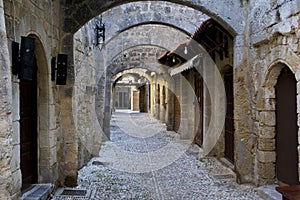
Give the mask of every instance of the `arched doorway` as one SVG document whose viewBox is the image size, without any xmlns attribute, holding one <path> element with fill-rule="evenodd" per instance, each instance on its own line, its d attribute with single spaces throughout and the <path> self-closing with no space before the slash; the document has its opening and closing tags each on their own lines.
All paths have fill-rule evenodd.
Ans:
<svg viewBox="0 0 300 200">
<path fill-rule="evenodd" d="M 32 34 L 27 37 L 34 38 L 34 46 L 35 60 L 32 81 L 20 80 L 20 150 L 20 165 L 22 176 L 22 189 L 26 189 L 29 185 L 44 182 L 54 183 L 57 178 L 57 174 L 51 173 L 56 170 L 57 162 L 56 156 L 53 156 L 56 151 L 56 140 L 55 131 L 56 123 L 54 115 L 51 118 L 49 113 L 55 113 L 55 106 L 49 104 L 50 101 L 54 102 L 54 96 L 50 94 L 51 83 L 49 79 L 49 70 L 44 46 L 38 36 Z"/>
<path fill-rule="evenodd" d="M 203 100 L 203 78 L 199 72 L 195 69 L 193 70 L 194 74 L 194 84 L 196 101 L 197 105 L 195 107 L 195 135 L 194 142 L 201 147 L 203 143 L 203 105 L 204 107 Z"/>
<path fill-rule="evenodd" d="M 225 150 L 224 154 L 227 159 L 231 162 L 234 163 L 234 115 L 233 117 L 234 101 L 233 82 L 233 71 L 231 67 L 225 74 L 224 79 L 225 88 L 226 94 L 226 108 L 225 127 Z"/>
<path fill-rule="evenodd" d="M 156 113 L 157 119 L 160 119 L 160 84 L 157 84 L 157 86 L 156 90 L 157 88 L 156 93 Z"/>
<path fill-rule="evenodd" d="M 38 175 L 38 167 L 37 162 L 38 158 L 37 151 L 38 153 L 37 144 L 37 134 L 38 130 L 37 125 L 38 118 L 37 103 L 37 68 L 35 56 L 31 54 L 26 56 L 26 52 L 31 52 L 35 47 L 35 39 L 31 37 L 29 38 L 22 38 L 21 53 L 21 59 L 20 64 L 25 71 L 19 75 L 20 81 L 20 157 L 20 161 L 22 176 L 22 189 L 25 189 L 32 184 L 37 183 Z M 30 71 L 32 70 L 32 76 L 31 78 Z M 30 68 L 31 70 L 27 70 Z"/>
<path fill-rule="evenodd" d="M 276 100 L 276 165 L 276 175 L 279 182 L 291 185 L 299 185 L 298 166 L 298 153 L 297 149 L 298 143 L 298 135 L 297 118 L 296 85 L 296 80 L 294 74 L 290 71 L 288 67 L 284 67 L 281 71 L 275 88 Z"/>
</svg>

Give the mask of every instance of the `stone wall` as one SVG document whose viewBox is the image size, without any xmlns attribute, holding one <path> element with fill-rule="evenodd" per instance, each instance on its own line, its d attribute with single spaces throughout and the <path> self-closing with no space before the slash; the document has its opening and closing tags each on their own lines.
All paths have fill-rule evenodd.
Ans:
<svg viewBox="0 0 300 200">
<path fill-rule="evenodd" d="M 2 36 L 10 41 L 21 42 L 21 36 L 28 36 L 36 38 L 36 44 L 35 53 L 37 58 L 38 72 L 38 132 L 38 183 L 55 183 L 58 179 L 59 174 L 58 165 L 58 157 L 57 152 L 59 152 L 60 144 L 56 141 L 61 141 L 60 132 L 60 123 L 59 118 L 60 114 L 59 103 L 59 99 L 57 95 L 57 87 L 50 80 L 50 65 L 51 57 L 56 55 L 59 51 L 59 18 L 60 16 L 58 3 L 46 2 L 29 1 L 25 3 L 21 1 L 12 1 L 4 0 L 4 12 L 7 35 Z M 19 109 L 20 105 L 19 98 L 20 98 L 19 83 L 17 76 L 12 76 L 12 86 L 7 90 L 12 92 L 12 100 L 8 101 L 13 105 L 12 115 L 13 125 L 13 134 L 12 143 L 14 151 L 11 164 L 12 180 L 12 188 L 10 192 L 13 199 L 18 199 L 22 185 L 22 181 L 20 165 L 20 127 L 19 123 L 20 117 Z M 4 45 L 0 45 L 5 49 L 11 51 L 11 42 L 7 42 L 8 46 Z M 6 54 L 6 59 L 12 59 L 10 55 Z M 5 65 L 9 70 L 11 64 Z"/>
<path fill-rule="evenodd" d="M 1 37 L 0 46 L 1 46 L 0 51 L 1 56 L 0 59 L 1 65 L 1 69 L 0 73 L 2 78 L 1 77 L 0 100 L 1 104 L 0 121 L 0 159 L 0 166 L 1 170 L 0 177 L 1 180 L 0 185 L 0 192 L 3 198 L 9 199 L 10 197 L 15 198 L 15 195 L 19 192 L 18 188 L 20 184 L 14 183 L 15 178 L 16 174 L 18 176 L 16 172 L 18 168 L 16 158 L 13 158 L 13 155 L 19 155 L 17 146 L 13 146 L 16 141 L 13 141 L 13 137 L 15 138 L 17 134 L 13 134 L 12 121 L 12 95 L 11 91 L 12 85 L 11 81 L 10 68 L 9 54 L 7 44 L 7 36 L 4 18 L 4 14 L 3 1 L 1 0 L 0 3 L 0 33 Z"/>
<path fill-rule="evenodd" d="M 256 185 L 273 184 L 276 180 L 275 166 L 276 162 L 275 146 L 276 142 L 275 139 L 276 133 L 275 128 L 276 122 L 275 117 L 275 106 L 276 102 L 275 87 L 281 69 L 285 66 L 289 67 L 295 75 L 297 81 L 299 82 L 299 66 L 300 62 L 299 53 L 299 17 L 300 3 L 296 0 L 290 1 L 272 1 L 268 2 L 262 1 L 252 1 L 250 5 L 250 13 L 249 18 L 256 20 L 250 22 L 250 29 L 251 57 L 256 59 L 251 59 L 250 64 L 251 68 L 249 74 L 251 81 L 249 85 L 252 105 L 251 118 L 253 119 L 252 124 L 251 131 L 255 140 L 252 150 L 255 157 L 254 163 L 255 169 Z M 297 106 L 299 108 L 299 100 Z"/>
<path fill-rule="evenodd" d="M 97 47 L 93 44 L 94 34 L 92 24 L 90 23 L 85 26 L 74 35 L 75 55 L 75 78 L 73 98 L 73 114 L 77 137 L 78 139 L 78 167 L 81 168 L 90 159 L 92 155 L 97 156 L 99 152 L 102 138 L 102 129 L 97 119 L 96 106 L 96 92 L 98 91 L 97 86 L 97 77 L 103 76 L 101 66 L 102 63 L 97 61 Z"/>
<path fill-rule="evenodd" d="M 187 33 L 192 34 L 195 30 L 208 16 L 215 19 L 234 35 L 233 60 L 218 65 L 221 72 L 227 64 L 233 66 L 234 75 L 235 107 L 234 111 L 235 121 L 235 166 L 240 182 L 251 182 L 259 185 L 275 183 L 275 172 L 276 157 L 275 152 L 275 86 L 280 70 L 283 66 L 288 66 L 295 75 L 298 82 L 300 78 L 299 63 L 299 14 L 300 6 L 298 0 L 238 1 L 222 1 L 217 4 L 213 1 L 199 0 L 177 1 L 172 2 L 152 1 L 128 3 L 131 1 L 66 1 L 62 2 L 48 1 L 19 1 L 3 0 L 0 5 L 0 32 L 4 39 L 1 45 L 2 79 L 0 100 L 3 107 L 1 113 L 1 138 L 1 178 L 0 193 L 15 199 L 19 196 L 21 187 L 20 146 L 19 80 L 9 71 L 11 57 L 8 52 L 11 48 L 7 39 L 19 42 L 22 35 L 36 37 L 39 72 L 38 90 L 39 94 L 38 104 L 39 116 L 38 144 L 39 162 L 38 182 L 54 182 L 59 180 L 60 184 L 76 183 L 77 169 L 84 165 L 91 155 L 97 155 L 99 150 L 104 131 L 109 131 L 109 123 L 111 107 L 112 77 L 121 72 L 135 67 L 148 69 L 151 95 L 151 112 L 172 128 L 173 120 L 172 115 L 173 99 L 172 91 L 173 83 L 166 74 L 166 70 L 157 65 L 156 58 L 162 51 L 174 49 L 179 43 L 186 41 Z M 68 82 L 67 86 L 56 86 L 50 79 L 50 59 L 60 53 L 69 54 Z M 84 26 L 88 21 L 102 12 L 107 32 L 106 48 L 100 49 L 94 46 L 93 20 Z M 186 120 L 183 124 L 186 130 L 192 130 L 193 118 L 191 112 L 183 112 L 182 118 Z M 183 95 L 189 103 L 181 108 L 185 111 L 192 111 L 192 97 L 188 95 Z M 223 155 L 223 139 L 215 150 L 216 155 Z M 158 83 L 160 87 L 160 98 L 167 100 L 156 106 Z M 122 67 L 124 52 L 128 55 Z M 165 86 L 165 98 L 161 95 Z M 142 60 L 149 55 L 150 60 Z M 298 100 L 300 93 L 298 84 Z M 155 72 L 152 77 L 151 72 Z"/>
</svg>

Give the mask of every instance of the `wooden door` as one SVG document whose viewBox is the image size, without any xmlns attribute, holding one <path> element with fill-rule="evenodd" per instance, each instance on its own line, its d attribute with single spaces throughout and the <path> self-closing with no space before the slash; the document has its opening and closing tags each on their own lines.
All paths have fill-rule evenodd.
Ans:
<svg viewBox="0 0 300 200">
<path fill-rule="evenodd" d="M 202 146 L 203 142 L 203 79 L 199 72 L 196 70 L 194 70 L 194 82 L 196 101 L 195 99 L 195 104 L 197 104 L 195 107 L 195 135 L 194 142 L 200 146 Z"/>
<path fill-rule="evenodd" d="M 234 116 L 233 112 L 234 106 L 234 101 L 233 96 L 234 98 L 233 85 L 233 73 L 231 69 L 230 71 L 226 73 L 224 78 L 225 84 L 226 99 L 227 101 L 225 123 L 225 153 L 224 151 L 225 158 L 227 158 L 230 162 L 234 163 Z"/>
<path fill-rule="evenodd" d="M 33 81 L 25 81 L 21 80 L 20 83 L 20 130 L 21 136 L 20 134 L 21 146 L 21 161 L 22 183 L 22 188 L 25 189 L 31 184 L 37 183 L 37 88 L 36 73 L 36 69 L 33 77 Z"/>
<path fill-rule="evenodd" d="M 140 107 L 139 109 L 139 92 L 137 91 L 133 91 L 133 100 L 132 98 L 133 102 L 133 106 L 132 110 L 135 111 L 139 111 Z"/>
<path fill-rule="evenodd" d="M 277 179 L 281 182 L 292 185 L 300 184 L 298 177 L 298 150 L 297 152 L 298 140 L 297 134 L 298 132 L 297 122 L 296 99 L 296 82 L 294 74 L 286 67 L 282 69 L 282 70 L 277 82 L 276 89 L 276 123 L 276 171 Z"/>
<path fill-rule="evenodd" d="M 180 99 L 180 77 L 181 76 L 177 75 L 174 77 L 175 87 L 174 104 L 174 131 L 178 132 L 179 130 L 181 118 L 181 114 Z"/>
<path fill-rule="evenodd" d="M 146 85 L 144 85 L 140 87 L 139 90 L 139 106 L 140 112 L 147 112 L 147 100 Z"/>
</svg>

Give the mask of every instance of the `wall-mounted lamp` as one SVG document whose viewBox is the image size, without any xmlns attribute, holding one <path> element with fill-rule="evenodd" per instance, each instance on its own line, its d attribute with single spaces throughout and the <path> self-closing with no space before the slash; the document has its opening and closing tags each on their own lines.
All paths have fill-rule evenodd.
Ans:
<svg viewBox="0 0 300 200">
<path fill-rule="evenodd" d="M 34 51 L 35 49 L 35 39 L 30 37 L 26 37 L 22 36 L 21 39 L 21 45 L 20 44 L 16 42 L 12 42 L 12 74 L 14 75 L 18 75 L 19 80 L 24 80 L 29 81 L 33 80 L 33 73 L 36 69 L 36 60 Z M 20 48 L 19 50 L 19 46 L 22 46 Z"/>
<path fill-rule="evenodd" d="M 105 25 L 102 20 L 102 16 L 101 14 L 100 19 L 96 17 L 94 20 L 95 24 L 95 46 L 97 46 L 101 44 L 102 45 L 104 44 L 105 40 Z"/>
<path fill-rule="evenodd" d="M 53 57 L 51 60 L 51 80 L 54 81 L 56 76 L 56 85 L 66 85 L 67 75 L 67 57 L 69 57 L 65 54 L 58 54 L 57 59 L 57 64 L 56 61 L 56 57 Z M 56 70 L 56 74 L 55 72 Z"/>
</svg>

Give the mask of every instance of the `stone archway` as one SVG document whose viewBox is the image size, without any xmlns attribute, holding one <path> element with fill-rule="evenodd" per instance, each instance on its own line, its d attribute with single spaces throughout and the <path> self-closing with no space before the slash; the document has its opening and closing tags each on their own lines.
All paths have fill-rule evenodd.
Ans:
<svg viewBox="0 0 300 200">
<path fill-rule="evenodd" d="M 39 37 L 34 34 L 28 36 L 35 38 L 35 53 L 37 64 L 37 113 L 38 149 L 38 182 L 42 183 L 47 182 L 53 183 L 58 177 L 53 172 L 57 170 L 57 163 L 56 154 L 57 150 L 56 143 L 55 131 L 56 127 L 55 116 L 55 103 L 53 100 L 53 94 L 50 90 L 53 86 L 49 78 L 50 70 L 46 56 L 44 46 Z"/>
<path fill-rule="evenodd" d="M 299 163 L 298 156 L 298 136 L 297 113 L 297 109 L 296 88 L 297 86 L 295 76 L 286 65 L 281 71 L 279 76 L 275 87 L 276 103 L 276 138 L 275 136 L 276 144 L 276 177 L 279 183 L 280 184 L 299 185 L 298 164 Z"/>
<path fill-rule="evenodd" d="M 262 88 L 260 92 L 260 100 L 258 103 L 258 108 L 260 120 L 259 123 L 259 128 L 260 130 L 258 136 L 257 158 L 258 183 L 259 185 L 270 184 L 274 184 L 276 181 L 276 145 L 276 104 L 276 94 L 275 89 L 279 77 L 283 68 L 288 68 L 293 74 L 297 74 L 295 62 L 298 58 L 292 54 L 288 54 L 290 59 L 288 63 L 285 59 L 281 59 L 282 54 L 276 54 L 279 58 L 275 61 L 269 65 Z M 271 56 L 273 52 L 277 52 L 290 51 L 287 49 L 282 49 L 278 51 L 271 52 L 269 56 Z"/>
<path fill-rule="evenodd" d="M 124 4 L 132 2 L 140 2 L 136 0 L 122 0 L 110 1 L 106 0 L 104 1 L 98 2 L 91 0 L 86 0 L 79 3 L 66 1 L 64 5 L 62 6 L 65 11 L 62 27 L 63 30 L 68 33 L 74 33 L 88 21 L 103 12 L 118 6 Z M 243 9 L 243 2 L 239 1 L 232 2 L 231 4 L 224 2 L 220 2 L 216 4 L 212 1 L 197 1 L 193 0 L 183 1 L 167 0 L 169 1 L 159 1 L 158 4 L 162 4 L 165 2 L 173 2 L 177 4 L 193 8 L 213 17 L 217 21 L 225 27 L 227 27 L 233 33 L 242 33 L 243 29 L 243 25 L 240 23 L 232 23 L 237 19 L 244 21 L 243 11 L 242 13 L 240 9 Z"/>
<path fill-rule="evenodd" d="M 62 25 L 62 29 L 63 31 L 61 39 L 61 52 L 69 55 L 69 64 L 67 85 L 60 91 L 61 96 L 63 96 L 62 102 L 72 105 L 73 94 L 77 94 L 74 89 L 76 72 L 73 61 L 74 57 L 73 50 L 74 45 L 73 34 L 89 20 L 103 12 L 120 5 L 131 2 L 136 2 L 134 1 L 116 1 L 102 2 L 98 5 L 95 1 L 85 1 L 69 5 L 67 1 L 66 7 L 62 6 L 65 14 Z M 244 49 L 241 44 L 244 38 L 243 34 L 244 28 L 243 23 L 232 23 L 232 20 L 239 20 L 244 21 L 243 12 L 240 12 L 241 8 L 244 12 L 242 2 L 237 1 L 229 6 L 225 6 L 221 4 L 215 4 L 212 2 L 201 2 L 190 0 L 192 1 L 173 1 L 177 4 L 187 6 L 196 10 L 202 11 L 215 19 L 227 28 L 233 35 L 237 34 L 241 36 L 236 40 L 239 50 L 234 52 L 239 52 L 239 58 L 244 56 Z M 62 113 L 62 128 L 67 138 L 77 134 L 75 130 L 76 117 L 72 111 L 74 107 L 66 105 L 68 106 L 63 106 Z M 69 169 L 70 167 L 70 179 L 76 178 L 76 173 L 74 169 L 74 162 L 67 162 L 66 164 Z M 94 95 L 93 85 L 88 84 L 83 91 L 92 92 L 87 95 Z M 71 154 L 76 153 L 77 145 L 75 141 L 74 144 L 70 144 L 69 147 Z M 77 155 L 67 155 L 67 160 L 77 158 Z M 110 46 L 116 48 L 109 51 L 114 53 L 117 47 L 120 49 L 120 45 L 112 45 Z M 109 93 L 110 88 L 105 84 L 104 88 Z M 107 113 L 109 113 L 109 107 L 105 106 L 104 109 Z M 119 54 L 120 50 L 116 55 L 110 55 L 110 59 Z M 109 64 L 105 62 L 104 67 L 109 66 Z M 177 46 L 172 46 L 168 49 L 173 49 Z M 103 126 L 110 126 L 104 122 Z M 139 41 L 139 44 L 146 44 L 143 42 Z M 108 98 L 110 98 L 109 94 L 105 92 Z M 159 45 L 161 44 L 150 43 L 153 45 Z M 110 70 L 104 72 L 110 74 Z M 131 47 L 132 43 L 125 48 Z M 231 24 L 236 27 L 232 27 L 228 24 Z M 100 146 L 99 142 L 95 147 Z M 237 63 L 237 65 L 241 65 L 243 63 Z M 105 83 L 109 79 L 103 80 Z M 97 148 L 93 148 L 95 153 Z M 186 35 L 182 34 L 185 38 L 186 41 Z M 136 29 L 140 27 L 132 27 Z M 166 27 L 166 29 L 170 29 L 170 27 Z M 105 118 L 109 118 L 109 114 Z M 127 25 L 123 28 L 126 29 Z M 167 2 L 173 2 L 172 0 Z M 92 10 L 96 8 L 98 10 Z M 145 43 L 149 44 L 149 41 Z M 79 113 L 75 113 L 76 116 Z M 238 12 L 231 12 L 236 11 Z"/>
<path fill-rule="evenodd" d="M 54 101 L 51 108 L 50 103 L 51 99 L 50 94 L 51 83 L 49 79 L 49 69 L 44 47 L 39 37 L 35 34 L 30 34 L 28 38 L 35 38 L 30 40 L 34 43 L 35 59 L 36 61 L 33 66 L 33 76 L 31 81 L 21 80 L 20 81 L 20 144 L 21 148 L 20 153 L 21 154 L 20 158 L 22 177 L 22 188 L 25 189 L 31 184 L 42 183 L 48 182 L 53 183 L 58 177 L 53 172 L 57 171 L 56 148 L 56 137 L 54 133 L 55 125 L 55 116 L 50 115 L 55 113 Z"/>
</svg>

